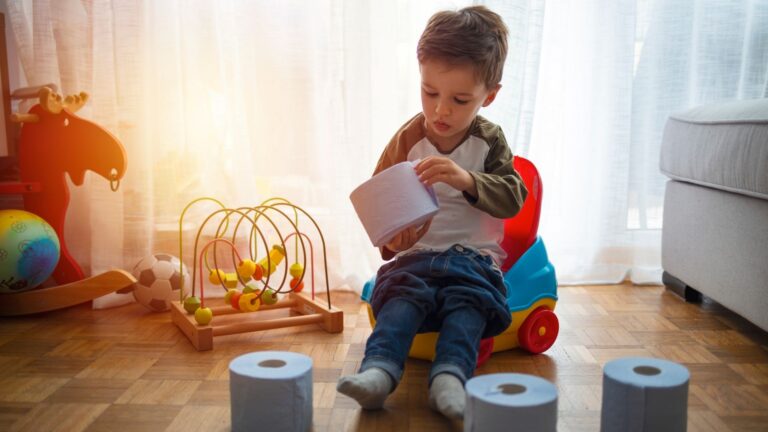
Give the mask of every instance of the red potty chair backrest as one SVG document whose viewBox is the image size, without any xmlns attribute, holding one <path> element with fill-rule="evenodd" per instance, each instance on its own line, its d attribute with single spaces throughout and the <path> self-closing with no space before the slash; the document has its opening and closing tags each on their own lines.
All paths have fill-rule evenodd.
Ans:
<svg viewBox="0 0 768 432">
<path fill-rule="evenodd" d="M 541 210 L 542 190 L 542 185 L 538 171 L 533 163 L 523 157 L 514 156 L 513 165 L 520 175 L 528 191 L 528 194 L 522 208 L 518 214 L 511 218 L 505 220 L 505 231 L 501 246 L 508 254 L 502 266 L 502 270 L 506 272 L 530 247 L 536 240 Z"/>
</svg>

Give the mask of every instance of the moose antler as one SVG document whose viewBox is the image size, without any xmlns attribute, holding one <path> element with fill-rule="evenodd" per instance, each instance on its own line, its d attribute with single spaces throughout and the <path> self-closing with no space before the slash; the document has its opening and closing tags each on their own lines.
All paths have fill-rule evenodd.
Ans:
<svg viewBox="0 0 768 432">
<path fill-rule="evenodd" d="M 47 111 L 53 114 L 59 114 L 64 108 L 73 113 L 80 109 L 88 101 L 88 94 L 84 92 L 81 92 L 77 95 L 68 95 L 62 103 L 62 97 L 49 88 L 44 86 L 39 93 L 40 105 Z"/>
<path fill-rule="evenodd" d="M 38 93 L 39 103 L 44 110 L 53 114 L 59 114 L 63 109 L 67 109 L 70 113 L 74 113 L 87 103 L 89 97 L 86 92 L 81 92 L 76 95 L 70 95 L 62 100 L 62 97 L 53 90 L 47 86 L 40 88 Z M 33 123 L 39 121 L 38 115 L 30 114 L 14 113 L 10 119 L 15 122 L 22 122 Z"/>
</svg>

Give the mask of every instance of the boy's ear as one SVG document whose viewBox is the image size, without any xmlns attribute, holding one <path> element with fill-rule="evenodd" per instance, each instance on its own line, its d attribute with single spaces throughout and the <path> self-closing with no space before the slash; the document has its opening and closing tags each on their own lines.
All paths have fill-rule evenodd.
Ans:
<svg viewBox="0 0 768 432">
<path fill-rule="evenodd" d="M 497 84 L 494 88 L 490 90 L 487 96 L 482 105 L 482 107 L 486 107 L 490 105 L 495 99 L 497 94 L 501 87 L 501 84 Z"/>
</svg>

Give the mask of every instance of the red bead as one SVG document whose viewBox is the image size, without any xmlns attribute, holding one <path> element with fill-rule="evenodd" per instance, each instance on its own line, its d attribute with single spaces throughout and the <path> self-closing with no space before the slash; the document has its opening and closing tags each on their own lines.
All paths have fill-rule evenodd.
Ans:
<svg viewBox="0 0 768 432">
<path fill-rule="evenodd" d="M 262 266 L 260 265 L 256 265 L 252 277 L 255 280 L 260 280 L 264 277 L 263 276 L 264 271 Z"/>
<path fill-rule="evenodd" d="M 238 291 L 239 292 L 233 293 L 230 297 L 230 302 L 233 308 L 240 310 L 239 302 L 240 296 L 241 298 L 242 293 Z"/>
<path fill-rule="evenodd" d="M 297 293 L 302 291 L 304 286 L 304 285 L 303 281 L 297 285 L 298 280 L 297 278 L 293 278 L 290 282 L 290 287 L 294 290 L 292 291 Z"/>
</svg>

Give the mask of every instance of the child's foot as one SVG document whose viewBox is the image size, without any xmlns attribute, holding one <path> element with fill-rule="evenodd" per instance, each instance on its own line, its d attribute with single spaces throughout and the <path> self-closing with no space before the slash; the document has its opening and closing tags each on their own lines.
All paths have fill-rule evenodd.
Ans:
<svg viewBox="0 0 768 432">
<path fill-rule="evenodd" d="M 392 378 L 382 369 L 373 367 L 360 373 L 340 378 L 337 384 L 337 391 L 354 399 L 365 409 L 374 410 L 381 409 L 393 386 Z"/>
<path fill-rule="evenodd" d="M 459 420 L 463 419 L 466 401 L 466 397 L 464 387 L 462 383 L 456 376 L 446 373 L 442 373 L 435 376 L 431 384 L 429 402 L 431 407 L 451 419 Z"/>
</svg>

